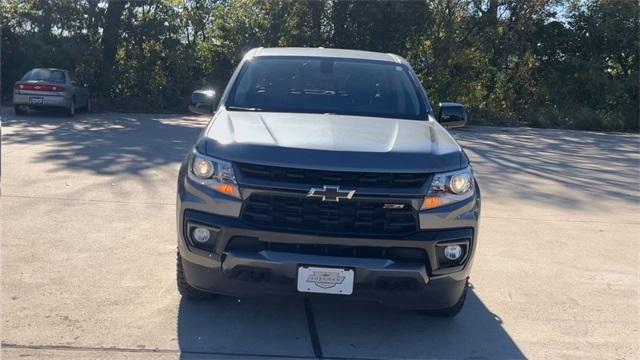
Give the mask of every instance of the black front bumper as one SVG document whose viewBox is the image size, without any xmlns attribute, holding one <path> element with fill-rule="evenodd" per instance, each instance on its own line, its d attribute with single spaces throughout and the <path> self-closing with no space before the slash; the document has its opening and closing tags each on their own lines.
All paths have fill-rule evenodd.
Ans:
<svg viewBox="0 0 640 360">
<path fill-rule="evenodd" d="M 420 309 L 438 309 L 454 305 L 463 292 L 469 273 L 475 247 L 475 227 L 440 230 L 422 230 L 407 236 L 388 238 L 366 237 L 344 237 L 273 231 L 255 228 L 236 218 L 216 215 L 186 208 L 179 203 L 179 247 L 186 279 L 190 285 L 205 291 L 238 296 L 271 294 L 284 295 L 302 295 L 297 290 L 296 284 L 298 267 L 302 265 L 353 269 L 355 274 L 353 294 L 344 298 L 358 298 L 376 301 L 400 307 Z M 459 264 L 442 264 L 437 254 L 440 245 L 451 243 L 467 243 L 467 253 Z M 187 229 L 189 224 L 205 225 L 215 230 L 216 241 L 208 247 L 197 246 L 188 238 Z M 397 249 L 411 249 L 424 252 L 425 259 L 386 257 L 377 252 L 375 257 L 359 256 L 359 249 L 374 249 L 391 254 Z M 237 238 L 252 239 L 253 243 L 269 244 L 259 248 L 231 246 Z M 333 254 L 336 245 L 342 249 L 355 249 L 352 253 L 341 251 Z M 315 251 L 306 251 L 310 245 Z M 318 248 L 323 249 L 324 253 L 318 253 Z"/>
</svg>

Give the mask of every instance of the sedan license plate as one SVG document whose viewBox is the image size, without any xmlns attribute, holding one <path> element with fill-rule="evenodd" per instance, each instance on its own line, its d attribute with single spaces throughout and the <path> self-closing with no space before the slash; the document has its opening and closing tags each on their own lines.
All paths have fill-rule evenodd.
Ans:
<svg viewBox="0 0 640 360">
<path fill-rule="evenodd" d="M 354 271 L 349 269 L 302 266 L 298 268 L 297 290 L 300 292 L 319 293 L 332 294 L 351 295 L 353 291 L 354 277 Z"/>
<path fill-rule="evenodd" d="M 43 104 L 43 98 L 41 97 L 30 97 L 30 104 Z"/>
</svg>

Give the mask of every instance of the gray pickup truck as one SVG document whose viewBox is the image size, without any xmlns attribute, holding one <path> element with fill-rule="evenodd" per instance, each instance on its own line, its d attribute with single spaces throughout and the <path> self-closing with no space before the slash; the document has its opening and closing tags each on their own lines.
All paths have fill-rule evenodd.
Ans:
<svg viewBox="0 0 640 360">
<path fill-rule="evenodd" d="M 455 316 L 463 308 L 476 243 L 480 210 L 480 192 L 467 156 L 445 128 L 465 125 L 467 114 L 462 104 L 441 103 L 436 115 L 418 78 L 407 61 L 397 55 L 350 50 L 301 48 L 260 48 L 249 51 L 236 69 L 221 97 L 211 90 L 193 92 L 191 107 L 193 112 L 214 114 L 179 170 L 177 214 L 178 235 L 177 279 L 180 293 L 187 298 L 204 299 L 220 293 L 233 296 L 264 295 L 334 296 L 370 300 L 441 316 Z"/>
</svg>

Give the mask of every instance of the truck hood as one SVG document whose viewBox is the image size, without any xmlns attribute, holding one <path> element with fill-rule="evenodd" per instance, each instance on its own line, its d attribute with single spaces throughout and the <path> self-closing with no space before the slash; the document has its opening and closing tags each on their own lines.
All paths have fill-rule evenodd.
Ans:
<svg viewBox="0 0 640 360">
<path fill-rule="evenodd" d="M 425 121 L 327 114 L 274 113 L 243 111 L 228 111 L 222 107 L 205 131 L 198 147 L 208 155 L 231 161 L 301 168 L 335 170 L 379 172 L 438 172 L 458 169 L 466 165 L 466 158 L 453 138 L 434 120 Z"/>
</svg>

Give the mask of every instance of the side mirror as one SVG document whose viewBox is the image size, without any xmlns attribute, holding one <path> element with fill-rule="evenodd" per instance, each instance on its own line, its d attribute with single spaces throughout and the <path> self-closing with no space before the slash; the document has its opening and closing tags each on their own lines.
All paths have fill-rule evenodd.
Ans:
<svg viewBox="0 0 640 360">
<path fill-rule="evenodd" d="M 468 115 L 465 108 L 462 104 L 449 102 L 439 103 L 439 108 L 438 115 L 437 119 L 440 124 L 447 128 L 456 128 L 460 127 L 465 126 L 467 121 Z"/>
<path fill-rule="evenodd" d="M 212 114 L 215 110 L 217 108 L 218 102 L 215 91 L 211 90 L 197 90 L 192 93 L 191 98 L 191 102 L 189 106 L 189 110 L 194 113 L 199 114 Z"/>
</svg>

